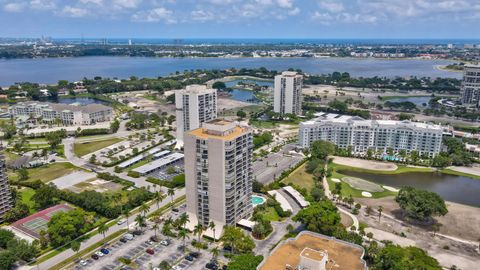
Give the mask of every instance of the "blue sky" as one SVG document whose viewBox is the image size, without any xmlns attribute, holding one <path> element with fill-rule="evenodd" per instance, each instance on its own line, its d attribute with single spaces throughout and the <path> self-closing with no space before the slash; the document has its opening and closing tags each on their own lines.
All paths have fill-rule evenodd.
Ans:
<svg viewBox="0 0 480 270">
<path fill-rule="evenodd" d="M 0 0 L 0 37 L 38 37 L 42 35 L 57 37 L 91 37 L 168 38 L 459 38 L 476 39 L 480 38 L 480 0 Z"/>
</svg>

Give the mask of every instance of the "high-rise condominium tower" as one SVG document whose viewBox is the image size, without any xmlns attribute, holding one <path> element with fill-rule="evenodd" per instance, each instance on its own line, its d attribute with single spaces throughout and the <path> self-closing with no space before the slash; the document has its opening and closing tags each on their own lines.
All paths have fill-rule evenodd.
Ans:
<svg viewBox="0 0 480 270">
<path fill-rule="evenodd" d="M 4 216 L 12 207 L 12 200 L 10 188 L 8 181 L 5 165 L 5 159 L 3 153 L 3 148 L 0 144 L 0 222 L 4 222 Z"/>
<path fill-rule="evenodd" d="M 275 76 L 274 89 L 274 112 L 282 114 L 289 114 L 302 115 L 302 92 L 303 76 L 296 72 L 292 72 L 286 71 L 279 75 Z"/>
<path fill-rule="evenodd" d="M 219 119 L 204 123 L 200 128 L 185 133 L 185 162 L 187 209 L 191 221 L 200 223 L 205 227 L 210 221 L 214 221 L 217 227 L 221 228 L 225 225 L 234 225 L 242 219 L 248 218 L 252 212 L 251 196 L 252 192 L 252 153 L 253 149 L 252 134 L 250 128 L 240 125 L 236 122 Z"/>
<path fill-rule="evenodd" d="M 202 122 L 203 123 L 217 118 L 217 94 L 216 89 L 209 89 L 203 85 L 189 85 L 185 90 L 177 91 L 175 93 L 176 114 L 177 134 L 177 146 L 183 146 L 183 140 L 184 132 L 195 129 L 200 127 Z"/>
<path fill-rule="evenodd" d="M 480 106 L 480 65 L 465 65 L 464 70 L 464 76 L 461 88 L 462 96 L 462 104 L 469 106 L 476 106 L 476 107 Z"/>
</svg>

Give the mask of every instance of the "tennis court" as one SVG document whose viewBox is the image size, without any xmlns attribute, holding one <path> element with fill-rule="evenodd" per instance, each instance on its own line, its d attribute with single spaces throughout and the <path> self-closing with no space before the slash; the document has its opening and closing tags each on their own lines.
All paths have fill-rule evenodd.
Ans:
<svg viewBox="0 0 480 270">
<path fill-rule="evenodd" d="M 20 220 L 12 224 L 12 227 L 24 233 L 33 238 L 39 239 L 41 230 L 47 231 L 47 225 L 52 216 L 60 211 L 64 212 L 72 210 L 73 208 L 65 204 L 60 204 L 49 208 L 45 209 L 27 217 Z"/>
</svg>

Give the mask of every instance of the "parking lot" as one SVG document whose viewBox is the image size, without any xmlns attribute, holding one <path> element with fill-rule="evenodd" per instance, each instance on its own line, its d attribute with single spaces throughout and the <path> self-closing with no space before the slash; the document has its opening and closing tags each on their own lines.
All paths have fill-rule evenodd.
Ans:
<svg viewBox="0 0 480 270">
<path fill-rule="evenodd" d="M 253 164 L 253 170 L 255 179 L 260 182 L 264 184 L 268 184 L 272 182 L 282 174 L 282 172 L 294 166 L 304 158 L 299 155 L 293 155 L 283 154 L 281 150 L 280 152 L 276 153 L 271 153 L 266 156 L 262 158 L 257 159 Z"/>
<path fill-rule="evenodd" d="M 131 240 L 124 243 L 118 239 L 106 246 L 110 253 L 95 260 L 91 258 L 92 252 L 83 258 L 87 263 L 84 267 L 78 262 L 69 269 L 82 270 L 96 270 L 100 269 L 105 270 L 128 269 L 143 269 L 147 270 L 156 269 L 162 261 L 166 261 L 172 266 L 176 266 L 172 269 L 179 270 L 185 269 L 200 270 L 205 269 L 205 265 L 211 260 L 212 256 L 207 250 L 199 250 L 200 256 L 190 261 L 185 258 L 190 252 L 198 251 L 189 245 L 189 242 L 197 237 L 190 234 L 186 241 L 187 245 L 187 252 L 182 249 L 183 239 L 169 238 L 170 244 L 167 246 L 162 245 L 160 241 L 168 238 L 157 232 L 158 242 L 150 241 L 150 237 L 155 235 L 154 230 L 146 229 L 143 234 L 136 236 Z M 178 212 L 171 213 L 173 219 L 177 218 L 185 211 L 185 207 L 180 207 Z M 119 259 L 122 257 L 132 262 L 130 266 L 124 265 Z M 153 254 L 148 254 L 147 249 L 153 250 Z M 152 224 L 148 224 L 150 228 Z M 94 251 L 97 252 L 100 248 Z"/>
</svg>

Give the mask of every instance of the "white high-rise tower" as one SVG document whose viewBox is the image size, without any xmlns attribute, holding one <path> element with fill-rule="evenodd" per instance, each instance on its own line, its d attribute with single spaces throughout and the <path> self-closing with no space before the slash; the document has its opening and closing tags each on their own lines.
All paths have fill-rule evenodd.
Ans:
<svg viewBox="0 0 480 270">
<path fill-rule="evenodd" d="M 275 76 L 274 89 L 274 112 L 282 114 L 289 114 L 302 115 L 302 92 L 303 76 L 296 72 L 292 72 L 286 71 L 279 75 Z"/>
</svg>

